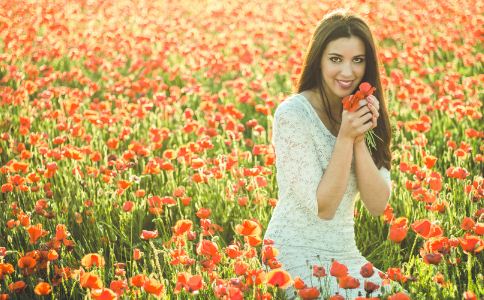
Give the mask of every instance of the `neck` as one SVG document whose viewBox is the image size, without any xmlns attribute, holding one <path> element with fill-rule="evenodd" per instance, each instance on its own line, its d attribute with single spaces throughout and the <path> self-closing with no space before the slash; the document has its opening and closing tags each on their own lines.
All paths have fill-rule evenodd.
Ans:
<svg viewBox="0 0 484 300">
<path fill-rule="evenodd" d="M 341 99 L 332 99 L 328 97 L 329 107 L 329 109 L 334 120 L 335 120 L 339 123 L 341 122 L 341 118 L 343 107 L 341 103 Z M 321 111 L 325 113 L 326 113 L 326 109 L 324 107 L 323 100 L 320 93 L 318 89 L 316 89 L 312 91 L 315 95 L 315 98 L 318 99 L 317 103 L 318 107 L 317 108 Z M 329 118 L 329 114 L 327 114 L 328 120 Z"/>
</svg>

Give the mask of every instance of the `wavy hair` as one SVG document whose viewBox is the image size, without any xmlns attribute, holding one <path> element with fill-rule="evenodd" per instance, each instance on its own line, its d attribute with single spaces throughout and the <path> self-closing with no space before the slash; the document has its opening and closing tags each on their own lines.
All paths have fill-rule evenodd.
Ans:
<svg viewBox="0 0 484 300">
<path fill-rule="evenodd" d="M 325 94 L 321 66 L 321 60 L 323 52 L 328 44 L 332 41 L 341 38 L 349 38 L 353 36 L 361 39 L 365 45 L 366 63 L 366 67 L 362 82 L 369 82 L 372 86 L 376 87 L 375 96 L 379 101 L 380 105 L 380 114 L 377 126 L 373 131 L 383 140 L 375 139 L 376 145 L 376 151 L 372 151 L 372 158 L 378 168 L 385 166 L 389 171 L 391 167 L 391 128 L 387 109 L 379 73 L 378 59 L 375 45 L 372 34 L 367 24 L 359 17 L 349 13 L 345 10 L 338 9 L 326 14 L 316 27 L 309 44 L 304 60 L 301 73 L 296 86 L 296 91 L 300 93 L 306 90 L 315 89 L 319 90 L 323 106 L 331 121 L 336 122 L 330 110 L 329 100 Z"/>
</svg>

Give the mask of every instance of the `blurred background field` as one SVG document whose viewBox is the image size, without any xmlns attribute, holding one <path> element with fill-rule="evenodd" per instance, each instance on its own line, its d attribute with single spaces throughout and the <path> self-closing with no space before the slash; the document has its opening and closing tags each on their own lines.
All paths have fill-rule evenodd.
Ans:
<svg viewBox="0 0 484 300">
<path fill-rule="evenodd" d="M 0 299 L 84 299 L 147 298 L 176 299 L 266 299 L 282 297 L 281 283 L 292 284 L 277 271 L 277 256 L 261 240 L 277 198 L 271 127 L 276 106 L 292 93 L 312 31 L 325 12 L 342 5 L 338 1 L 25 1 L 0 1 Z M 483 48 L 484 2 L 472 1 L 345 1 L 345 7 L 363 16 L 369 22 L 378 44 L 383 83 L 393 129 L 392 196 L 384 216 L 373 218 L 358 200 L 355 212 L 357 243 L 361 253 L 390 279 L 400 282 L 412 299 L 478 299 L 484 297 L 483 270 L 484 197 L 483 176 Z M 262 258 L 272 258 L 267 265 L 261 263 Z"/>
</svg>

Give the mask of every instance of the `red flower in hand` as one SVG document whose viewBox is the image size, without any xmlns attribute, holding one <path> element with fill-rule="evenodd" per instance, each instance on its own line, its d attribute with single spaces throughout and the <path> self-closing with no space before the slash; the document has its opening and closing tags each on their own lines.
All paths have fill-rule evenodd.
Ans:
<svg viewBox="0 0 484 300">
<path fill-rule="evenodd" d="M 342 99 L 343 107 L 346 110 L 353 112 L 357 110 L 360 107 L 359 102 L 369 96 L 372 95 L 376 88 L 372 87 L 369 83 L 365 82 L 364 82 L 359 85 L 359 90 L 353 95 L 351 95 L 347 96 Z"/>
</svg>

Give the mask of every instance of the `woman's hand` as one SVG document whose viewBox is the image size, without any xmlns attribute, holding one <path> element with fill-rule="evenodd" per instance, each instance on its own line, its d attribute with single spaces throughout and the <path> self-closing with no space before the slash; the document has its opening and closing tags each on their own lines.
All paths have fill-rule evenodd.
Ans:
<svg viewBox="0 0 484 300">
<path fill-rule="evenodd" d="M 373 116 L 372 112 L 367 104 L 368 104 L 368 100 L 362 100 L 360 104 L 361 106 L 359 109 L 353 112 L 350 112 L 346 110 L 343 110 L 342 115 L 342 120 L 338 136 L 346 137 L 354 141 L 359 135 L 364 136 L 364 133 L 370 129 L 374 125 L 371 121 Z"/>
<path fill-rule="evenodd" d="M 377 120 L 379 116 L 379 102 L 378 100 L 375 96 L 371 95 L 366 98 L 367 100 L 367 106 L 371 112 L 372 114 L 371 123 L 372 125 L 369 130 L 370 130 L 377 127 Z M 361 142 L 365 140 L 364 139 L 365 134 L 364 133 L 356 137 L 354 143 L 356 144 Z"/>
</svg>

